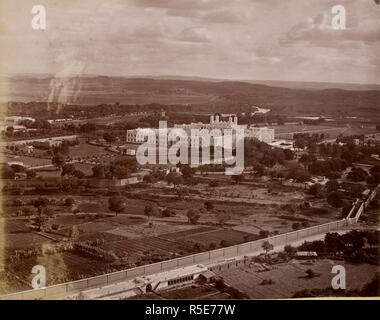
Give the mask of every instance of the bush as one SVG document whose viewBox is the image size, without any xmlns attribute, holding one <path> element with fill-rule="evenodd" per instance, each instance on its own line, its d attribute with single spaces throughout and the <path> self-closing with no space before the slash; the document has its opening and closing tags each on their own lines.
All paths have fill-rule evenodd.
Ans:
<svg viewBox="0 0 380 320">
<path fill-rule="evenodd" d="M 223 279 L 221 278 L 219 278 L 215 280 L 215 288 L 216 288 L 221 291 L 223 291 L 226 287 L 226 285 Z"/>
<path fill-rule="evenodd" d="M 70 207 L 71 206 L 75 203 L 75 200 L 71 197 L 69 197 L 65 199 L 65 205 Z"/>
<path fill-rule="evenodd" d="M 209 186 L 212 187 L 218 187 L 219 186 L 219 182 L 217 180 L 213 180 L 209 182 Z"/>
<path fill-rule="evenodd" d="M 267 238 L 269 235 L 269 231 L 267 230 L 260 230 L 259 234 L 261 238 Z"/>
<path fill-rule="evenodd" d="M 296 248 L 290 245 L 286 245 L 284 248 L 284 252 L 290 257 L 292 257 L 296 254 L 297 250 Z"/>
<path fill-rule="evenodd" d="M 301 224 L 297 222 L 296 222 L 292 224 L 292 229 L 295 230 L 299 230 L 301 228 Z"/>
<path fill-rule="evenodd" d="M 259 284 L 262 285 L 271 285 L 276 284 L 274 283 L 276 282 L 271 279 L 263 279 L 261 283 Z"/>
<path fill-rule="evenodd" d="M 215 242 L 211 242 L 209 245 L 209 250 L 215 250 L 217 248 L 217 244 Z"/>
<path fill-rule="evenodd" d="M 336 191 L 329 193 L 327 197 L 327 202 L 332 206 L 336 208 L 338 208 L 342 207 L 344 203 L 343 202 L 343 195 L 339 192 Z"/>
<path fill-rule="evenodd" d="M 169 208 L 165 208 L 161 213 L 162 216 L 165 217 L 170 217 L 175 216 L 175 213 Z"/>
<path fill-rule="evenodd" d="M 220 245 L 220 247 L 227 247 L 231 245 L 229 241 L 227 240 L 221 240 Z"/>
<path fill-rule="evenodd" d="M 313 270 L 311 269 L 307 269 L 305 272 L 308 278 L 311 278 L 315 277 L 315 274 Z"/>
<path fill-rule="evenodd" d="M 205 201 L 204 206 L 208 212 L 209 211 L 210 211 L 214 209 L 214 206 L 212 202 L 210 201 Z"/>
</svg>

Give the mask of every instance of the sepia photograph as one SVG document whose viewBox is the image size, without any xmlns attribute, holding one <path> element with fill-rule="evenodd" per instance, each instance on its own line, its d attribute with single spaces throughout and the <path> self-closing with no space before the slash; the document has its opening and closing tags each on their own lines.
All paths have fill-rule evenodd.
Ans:
<svg viewBox="0 0 380 320">
<path fill-rule="evenodd" d="M 236 300 L 380 299 L 380 2 L 376 0 L 109 0 L 28 0 L 1 0 L 0 8 L 0 300 L 149 300 L 143 314 L 174 317 L 211 314 L 233 316 L 238 307 Z M 174 300 L 186 300 L 191 308 L 183 309 L 170 304 Z"/>
</svg>

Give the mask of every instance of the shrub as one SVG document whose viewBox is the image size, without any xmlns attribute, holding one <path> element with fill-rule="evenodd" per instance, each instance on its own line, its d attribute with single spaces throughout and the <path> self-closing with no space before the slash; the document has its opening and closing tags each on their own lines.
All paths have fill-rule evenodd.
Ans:
<svg viewBox="0 0 380 320">
<path fill-rule="evenodd" d="M 292 224 L 292 229 L 295 230 L 299 230 L 301 227 L 300 223 L 296 222 Z"/>
<path fill-rule="evenodd" d="M 315 277 L 315 274 L 313 270 L 311 269 L 307 269 L 305 272 L 308 278 L 311 278 Z"/>
<path fill-rule="evenodd" d="M 69 197 L 65 199 L 65 205 L 68 206 L 72 206 L 75 202 L 75 200 L 71 197 Z"/>
</svg>

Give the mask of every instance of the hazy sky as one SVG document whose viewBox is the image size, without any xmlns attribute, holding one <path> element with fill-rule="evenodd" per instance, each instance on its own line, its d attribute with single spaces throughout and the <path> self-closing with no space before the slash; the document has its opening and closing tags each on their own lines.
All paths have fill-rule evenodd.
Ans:
<svg viewBox="0 0 380 320">
<path fill-rule="evenodd" d="M 66 0 L 38 0 L 34 1 L 1 0 L 0 11 L 0 74 L 30 73 L 52 73 L 57 75 L 76 74 L 95 74 L 129 76 L 134 75 L 172 75 L 261 80 L 285 80 L 372 83 L 380 83 L 380 5 L 376 5 L 373 0 L 184 0 L 84 0 L 80 1 Z M 345 5 L 347 17 L 347 29 L 338 31 L 331 28 L 331 8 L 337 4 Z M 45 5 L 47 13 L 47 29 L 36 31 L 31 28 L 32 8 L 36 4 Z"/>
</svg>

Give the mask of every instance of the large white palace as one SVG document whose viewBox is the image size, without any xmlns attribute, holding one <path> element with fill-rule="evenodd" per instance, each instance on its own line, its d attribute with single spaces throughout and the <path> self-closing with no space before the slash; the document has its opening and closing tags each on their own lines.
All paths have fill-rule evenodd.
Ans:
<svg viewBox="0 0 380 320">
<path fill-rule="evenodd" d="M 239 125 L 237 115 L 229 115 L 222 117 L 220 114 L 210 115 L 210 123 L 202 123 L 202 122 L 186 124 L 175 124 L 173 129 L 182 129 L 190 135 L 191 130 L 196 129 L 200 130 L 204 129 L 208 130 L 219 129 L 223 132 L 223 130 L 232 129 L 230 130 L 243 129 L 244 131 L 244 136 L 247 138 L 255 138 L 268 144 L 274 142 L 274 129 L 270 129 L 266 127 L 255 127 L 251 125 Z M 126 139 L 126 143 L 142 143 L 147 141 L 152 142 L 147 139 L 152 139 L 157 142 L 159 142 L 161 129 L 156 129 L 139 128 L 137 129 L 127 130 Z M 147 137 L 147 132 L 151 132 L 152 129 L 155 133 L 157 137 Z"/>
</svg>

